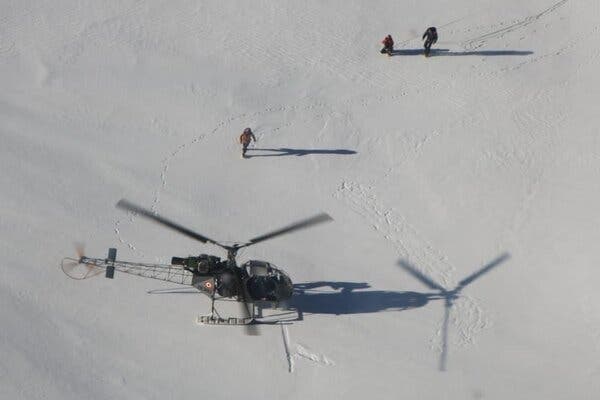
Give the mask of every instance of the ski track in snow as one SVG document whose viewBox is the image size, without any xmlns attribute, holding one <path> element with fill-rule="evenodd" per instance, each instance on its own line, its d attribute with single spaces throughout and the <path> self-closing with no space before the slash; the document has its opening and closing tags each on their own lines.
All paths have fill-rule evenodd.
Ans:
<svg viewBox="0 0 600 400">
<path fill-rule="evenodd" d="M 513 119 L 519 131 L 523 132 L 523 137 L 528 138 L 529 145 L 523 148 L 530 149 L 539 149 L 534 152 L 530 151 L 523 152 L 517 156 L 523 177 L 527 184 L 521 200 L 515 212 L 511 223 L 507 231 L 509 239 L 513 238 L 529 219 L 534 208 L 535 199 L 544 180 L 549 167 L 555 164 L 556 155 L 559 151 L 559 146 L 555 141 L 557 135 L 560 131 L 561 124 L 567 117 L 561 113 L 554 113 L 543 117 L 539 110 L 539 101 L 531 101 L 527 108 L 518 108 L 513 113 Z M 546 94 L 540 101 L 545 101 L 551 97 L 552 89 L 545 89 Z M 540 153 L 546 155 L 540 159 Z"/>
<path fill-rule="evenodd" d="M 484 77 L 489 77 L 501 74 L 502 73 L 515 71 L 519 69 L 539 62 L 548 60 L 554 57 L 565 55 L 579 46 L 586 48 L 591 38 L 597 35 L 600 29 L 600 26 L 595 26 L 590 30 L 573 38 L 571 38 L 558 48 L 537 56 L 532 57 L 513 65 L 503 67 L 497 70 L 491 71 L 485 74 L 480 75 Z M 586 57 L 586 61 L 596 60 L 599 52 L 597 48 L 594 48 L 594 51 Z M 579 63 L 574 73 L 583 65 L 588 63 Z"/>
<path fill-rule="evenodd" d="M 578 63 L 568 78 L 554 85 L 543 87 L 524 98 L 525 105 L 516 107 L 512 111 L 512 119 L 523 138 L 527 138 L 527 145 L 522 147 L 516 157 L 521 168 L 523 176 L 527 181 L 527 186 L 524 192 L 523 197 L 507 232 L 512 239 L 529 219 L 535 204 L 535 200 L 542 183 L 546 177 L 548 168 L 556 165 L 556 156 L 562 152 L 562 144 L 558 142 L 564 124 L 572 114 L 564 109 L 559 111 L 553 110 L 544 114 L 543 110 L 549 110 L 553 99 L 561 95 L 571 82 L 579 78 L 578 76 L 586 66 L 597 60 L 600 55 L 600 50 L 596 48 L 595 52 L 589 52 L 583 61 Z M 585 46 L 581 38 L 597 36 L 600 27 L 596 26 L 591 30 L 571 40 L 556 53 L 551 51 L 550 55 L 558 55 L 568 48 L 573 48 L 578 45 Z M 531 63 L 548 55 L 544 55 L 526 63 Z M 516 65 L 513 69 L 520 68 L 524 63 Z"/>
<path fill-rule="evenodd" d="M 461 45 L 466 50 L 472 50 L 484 46 L 489 39 L 500 38 L 507 34 L 525 27 L 540 20 L 543 17 L 552 13 L 567 3 L 570 0 L 562 0 L 535 15 L 529 16 L 512 24 L 497 30 L 483 34 L 465 41 Z M 499 24 L 503 26 L 503 23 Z"/>
</svg>

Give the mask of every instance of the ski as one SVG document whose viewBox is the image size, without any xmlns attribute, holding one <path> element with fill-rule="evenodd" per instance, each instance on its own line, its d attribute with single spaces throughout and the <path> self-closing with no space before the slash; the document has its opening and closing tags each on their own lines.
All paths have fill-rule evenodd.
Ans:
<svg viewBox="0 0 600 400">
<path fill-rule="evenodd" d="M 228 326 L 235 325 L 252 325 L 256 323 L 255 319 L 251 318 L 240 318 L 234 317 L 224 318 L 208 315 L 204 316 L 198 316 L 195 322 L 199 325 L 224 325 Z"/>
</svg>

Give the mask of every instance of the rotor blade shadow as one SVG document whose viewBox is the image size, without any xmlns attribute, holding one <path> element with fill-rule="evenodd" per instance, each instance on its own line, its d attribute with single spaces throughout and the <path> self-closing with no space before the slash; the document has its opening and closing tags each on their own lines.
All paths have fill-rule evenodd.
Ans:
<svg viewBox="0 0 600 400">
<path fill-rule="evenodd" d="M 441 371 L 446 371 L 446 365 L 448 350 L 448 329 L 450 309 L 452 304 L 451 304 L 450 300 L 446 299 L 445 304 L 445 309 L 443 322 L 442 327 L 442 347 L 440 356 L 439 369 Z"/>
<path fill-rule="evenodd" d="M 466 278 L 460 281 L 458 287 L 457 285 L 457 290 L 461 290 L 461 289 L 488 272 L 510 258 L 510 256 L 508 253 L 504 253 L 474 273 L 470 275 Z"/>
<path fill-rule="evenodd" d="M 437 290 L 444 292 L 447 290 L 418 270 L 413 266 L 405 260 L 402 259 L 398 261 L 398 265 L 430 289 Z"/>
<path fill-rule="evenodd" d="M 501 264 L 505 261 L 510 258 L 510 254 L 505 252 L 475 272 L 471 274 L 459 282 L 455 288 L 451 290 L 447 290 L 410 264 L 405 260 L 399 260 L 398 265 L 430 289 L 439 291 L 436 298 L 436 294 L 428 294 L 428 299 L 444 299 L 444 315 L 441 330 L 441 351 L 439 365 L 440 371 L 446 371 L 448 352 L 448 343 L 450 311 L 454 300 L 458 299 L 460 293 L 463 288 Z"/>
</svg>

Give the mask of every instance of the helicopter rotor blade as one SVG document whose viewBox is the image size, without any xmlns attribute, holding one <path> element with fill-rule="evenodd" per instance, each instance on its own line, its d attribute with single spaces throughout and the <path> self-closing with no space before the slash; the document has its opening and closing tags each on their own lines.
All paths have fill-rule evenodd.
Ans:
<svg viewBox="0 0 600 400">
<path fill-rule="evenodd" d="M 211 243 L 221 247 L 226 247 L 215 241 L 180 225 L 161 216 L 134 204 L 125 199 L 122 199 L 117 202 L 116 207 L 139 214 L 140 215 L 172 229 L 186 236 L 204 243 Z"/>
<path fill-rule="evenodd" d="M 250 239 L 248 243 L 240 247 L 252 245 L 278 236 L 298 230 L 303 229 L 322 223 L 326 222 L 333 221 L 332 217 L 325 213 L 321 213 L 314 216 L 297 222 L 279 229 L 257 237 Z"/>
<path fill-rule="evenodd" d="M 504 253 L 483 267 L 479 270 L 460 281 L 457 287 L 458 290 L 460 290 L 475 280 L 500 264 L 509 258 L 511 256 L 507 253 Z"/>
<path fill-rule="evenodd" d="M 442 292 L 446 292 L 447 290 L 420 271 L 418 270 L 405 260 L 399 260 L 398 265 L 426 286 L 431 289 L 438 290 Z"/>
</svg>

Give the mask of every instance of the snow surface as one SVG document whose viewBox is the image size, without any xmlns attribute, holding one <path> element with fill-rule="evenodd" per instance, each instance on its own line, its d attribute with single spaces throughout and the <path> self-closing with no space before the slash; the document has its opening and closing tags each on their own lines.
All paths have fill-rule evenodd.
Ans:
<svg viewBox="0 0 600 400">
<path fill-rule="evenodd" d="M 594 0 L 304 1 L 136 1 L 2 0 L 0 16 L 0 249 L 0 399 L 164 398 L 249 399 L 379 398 L 446 399 L 592 399 L 600 393 L 600 304 L 596 293 L 600 279 L 600 143 L 598 137 L 600 3 Z M 263 327 L 260 337 L 245 336 L 242 328 L 199 327 L 193 321 L 209 310 L 209 299 L 199 294 L 148 294 L 175 285 L 117 274 L 115 279 L 70 280 L 60 272 L 60 259 L 73 255 L 73 241 L 84 241 L 88 256 L 104 257 L 109 247 L 117 246 L 119 259 L 166 263 L 174 254 L 223 253 L 114 208 L 122 196 L 219 240 L 239 242 L 323 210 L 334 216 L 336 222 L 265 242 L 245 250 L 239 259 L 266 259 L 284 268 L 296 283 L 316 288 L 324 301 L 307 300 L 305 319 L 292 325 Z M 499 264 L 463 288 L 449 313 L 447 349 L 443 348 L 444 299 L 400 266 L 400 261 L 449 290 L 495 259 Z M 440 30 L 439 52 L 429 59 L 417 54 L 421 33 L 432 24 Z M 248 160 L 240 160 L 237 136 L 248 125 L 260 139 Z M 389 58 L 379 54 L 380 40 L 391 32 L 403 54 Z M 422 302 L 408 308 L 410 296 Z"/>
</svg>

